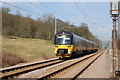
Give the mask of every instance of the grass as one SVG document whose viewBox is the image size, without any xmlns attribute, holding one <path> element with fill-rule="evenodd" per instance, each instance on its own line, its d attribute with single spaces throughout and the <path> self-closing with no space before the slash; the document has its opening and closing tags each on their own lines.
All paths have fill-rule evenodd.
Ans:
<svg viewBox="0 0 120 80">
<path fill-rule="evenodd" d="M 32 61 L 36 61 L 40 60 L 47 59 L 54 57 L 53 48 L 53 43 L 50 41 L 38 39 L 21 38 L 12 38 L 14 39 L 8 38 L 2 38 L 2 54 L 6 54 L 4 55 L 8 54 L 8 56 L 10 56 L 9 54 L 13 54 L 18 55 L 25 61 L 29 62 Z"/>
<path fill-rule="evenodd" d="M 20 55 L 16 54 L 3 52 L 2 59 L 2 67 L 7 67 L 15 65 L 21 63 L 25 63 L 26 62 L 22 57 L 21 59 Z"/>
</svg>

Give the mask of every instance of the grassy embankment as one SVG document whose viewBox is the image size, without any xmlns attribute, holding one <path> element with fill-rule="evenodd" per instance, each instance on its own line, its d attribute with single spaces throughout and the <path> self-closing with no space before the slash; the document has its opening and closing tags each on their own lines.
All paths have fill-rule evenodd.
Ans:
<svg viewBox="0 0 120 80">
<path fill-rule="evenodd" d="M 47 59 L 54 57 L 53 50 L 53 43 L 50 41 L 38 39 L 34 39 L 20 38 L 13 39 L 7 38 L 3 38 L 2 41 L 2 61 L 3 59 L 2 63 L 3 67 L 6 67 L 14 65 L 21 63 L 33 61 L 37 61 Z"/>
</svg>

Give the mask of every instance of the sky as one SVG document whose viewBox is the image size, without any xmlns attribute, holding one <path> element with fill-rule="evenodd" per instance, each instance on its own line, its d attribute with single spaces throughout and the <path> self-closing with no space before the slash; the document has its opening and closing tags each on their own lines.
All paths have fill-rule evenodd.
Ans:
<svg viewBox="0 0 120 80">
<path fill-rule="evenodd" d="M 68 21 L 72 24 L 79 26 L 82 23 L 87 23 L 90 31 L 92 32 L 92 34 L 99 38 L 99 39 L 103 41 L 107 41 L 111 40 L 111 36 L 112 34 L 111 32 L 113 24 L 112 23 L 112 19 L 109 12 L 110 10 L 110 2 L 82 2 L 84 1 L 80 2 L 79 0 L 73 0 L 73 2 L 35 2 L 33 1 L 32 3 L 26 0 L 26 2 L 6 2 L 8 3 L 16 6 L 25 10 L 30 11 L 28 12 L 18 9 L 7 4 L 2 3 L 2 6 L 5 7 L 9 7 L 11 10 L 10 14 L 16 14 L 18 10 L 24 16 L 32 15 L 31 16 L 31 18 L 36 19 L 44 14 L 51 14 L 55 17 L 67 22 Z M 34 14 L 30 14 L 32 13 L 29 12 L 36 13 Z M 31 5 L 34 4 L 35 6 Z"/>
</svg>

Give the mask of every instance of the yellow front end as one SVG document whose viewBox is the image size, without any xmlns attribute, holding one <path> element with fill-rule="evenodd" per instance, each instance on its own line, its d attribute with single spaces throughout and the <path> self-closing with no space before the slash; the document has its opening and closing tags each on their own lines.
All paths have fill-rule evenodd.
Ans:
<svg viewBox="0 0 120 80">
<path fill-rule="evenodd" d="M 57 57 L 71 57 L 74 47 L 73 45 L 54 45 L 54 52 Z"/>
</svg>

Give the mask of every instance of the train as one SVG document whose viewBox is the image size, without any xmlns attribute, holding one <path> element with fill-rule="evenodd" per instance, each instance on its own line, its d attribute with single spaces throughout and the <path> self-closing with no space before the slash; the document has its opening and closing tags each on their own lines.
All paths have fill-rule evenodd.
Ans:
<svg viewBox="0 0 120 80">
<path fill-rule="evenodd" d="M 87 54 L 91 52 L 97 52 L 99 47 L 99 45 L 94 42 L 91 41 L 81 37 L 72 33 L 73 32 L 65 31 L 61 31 L 57 33 L 56 32 L 54 39 L 54 52 L 57 57 L 62 58 L 66 58 L 73 57 L 81 55 L 83 55 Z"/>
</svg>

